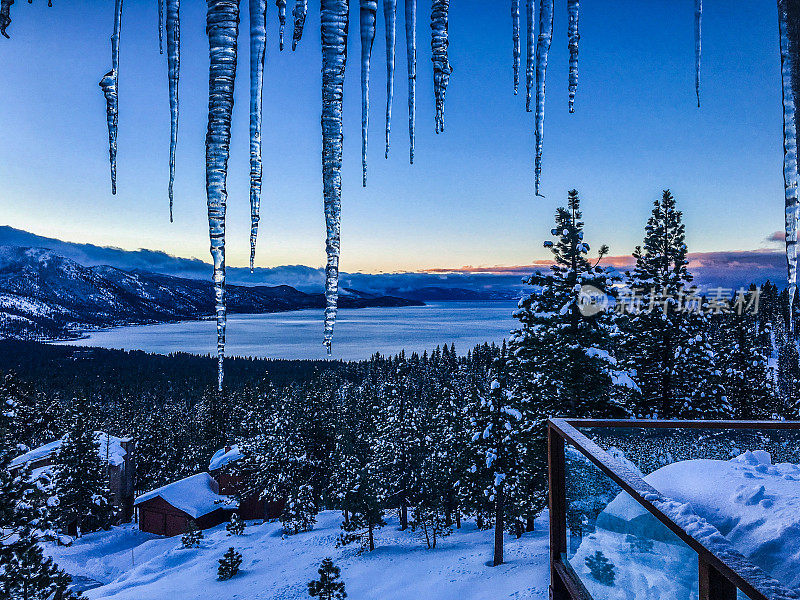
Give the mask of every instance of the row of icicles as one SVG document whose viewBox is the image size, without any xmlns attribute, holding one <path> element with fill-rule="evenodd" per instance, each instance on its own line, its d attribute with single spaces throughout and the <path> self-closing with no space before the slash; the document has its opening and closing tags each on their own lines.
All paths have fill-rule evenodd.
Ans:
<svg viewBox="0 0 800 600">
<path fill-rule="evenodd" d="M 226 318 L 225 287 L 225 227 L 227 166 L 238 46 L 239 0 L 207 0 L 207 31 L 210 49 L 209 112 L 206 145 L 206 184 L 218 337 L 218 386 L 222 387 Z M 349 0 L 320 0 L 322 55 L 322 163 L 326 233 L 326 264 L 324 343 L 330 355 L 338 298 L 342 146 L 342 104 L 349 22 Z M 254 263 L 259 218 L 262 176 L 261 139 L 263 74 L 266 44 L 266 0 L 248 0 L 250 23 L 250 141 L 251 271 Z M 540 196 L 545 98 L 545 76 L 553 32 L 554 0 L 538 0 L 538 33 L 535 29 L 535 0 L 526 0 L 526 110 L 531 113 L 535 90 L 535 195 Z M 784 129 L 787 254 L 789 265 L 790 303 L 796 286 L 797 192 L 797 167 L 793 95 L 791 85 L 792 54 L 786 35 L 786 0 L 779 0 L 785 125 Z M 158 0 L 160 50 L 163 55 L 163 31 L 166 37 L 171 124 L 169 178 L 170 221 L 172 213 L 178 122 L 178 89 L 180 66 L 180 0 Z M 445 94 L 452 71 L 448 58 L 448 24 L 449 0 L 431 0 L 431 46 L 433 67 L 436 133 L 445 130 Z M 378 0 L 359 0 L 359 15 L 362 105 L 362 183 L 366 187 L 370 60 L 375 37 Z M 115 0 L 111 69 L 99 82 L 106 99 L 112 193 L 116 193 L 119 49 L 123 0 Z M 408 87 L 409 160 L 413 165 L 415 141 L 416 38 L 416 0 L 404 0 Z M 387 101 L 385 112 L 385 154 L 388 158 L 392 110 L 398 0 L 382 0 L 385 25 Z M 573 112 L 578 82 L 579 0 L 567 0 L 569 65 L 568 90 L 569 113 Z M 520 81 L 521 45 L 520 0 L 511 0 L 513 91 L 517 95 Z M 702 0 L 694 0 L 695 64 L 695 84 L 698 108 L 700 104 L 700 76 Z M 295 0 L 292 15 L 294 19 L 292 50 L 302 38 L 309 0 Z M 287 0 L 276 0 L 279 28 L 279 47 L 283 51 Z M 13 0 L 0 0 L 0 33 L 6 36 Z"/>
</svg>

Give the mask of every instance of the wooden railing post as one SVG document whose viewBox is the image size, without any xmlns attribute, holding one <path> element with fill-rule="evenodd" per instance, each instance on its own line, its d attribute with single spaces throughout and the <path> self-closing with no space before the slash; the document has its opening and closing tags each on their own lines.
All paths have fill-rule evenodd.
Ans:
<svg viewBox="0 0 800 600">
<path fill-rule="evenodd" d="M 719 571 L 703 559 L 703 557 L 699 557 L 699 600 L 737 600 L 737 589 L 735 585 L 719 573 Z"/>
<path fill-rule="evenodd" d="M 555 568 L 555 564 L 561 561 L 561 556 L 567 552 L 566 519 L 565 441 L 552 427 L 548 426 L 547 436 L 548 440 L 549 514 L 550 523 L 549 527 L 550 535 L 550 571 L 551 577 L 550 596 L 551 600 L 570 600 L 570 595 Z"/>
</svg>

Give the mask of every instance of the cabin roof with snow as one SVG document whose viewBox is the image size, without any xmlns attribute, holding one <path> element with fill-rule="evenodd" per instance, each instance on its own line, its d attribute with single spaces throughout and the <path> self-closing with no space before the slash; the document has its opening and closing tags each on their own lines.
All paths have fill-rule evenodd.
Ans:
<svg viewBox="0 0 800 600">
<path fill-rule="evenodd" d="M 121 438 L 99 431 L 95 432 L 95 440 L 99 443 L 98 454 L 102 460 L 108 459 L 108 463 L 114 466 L 118 466 L 124 463 L 126 451 L 122 445 L 132 440 L 130 438 Z M 13 459 L 9 464 L 9 468 L 13 469 L 27 464 L 34 463 L 53 457 L 57 454 L 63 444 L 64 438 L 62 438 L 31 450 Z"/>
<path fill-rule="evenodd" d="M 218 489 L 216 481 L 207 473 L 200 473 L 166 485 L 141 495 L 135 500 L 134 505 L 140 505 L 155 498 L 160 498 L 176 508 L 186 513 L 193 518 L 198 518 L 221 508 L 234 509 L 238 507 L 238 503 L 228 496 L 220 495 L 216 490 Z"/>
<path fill-rule="evenodd" d="M 238 445 L 234 445 L 231 447 L 222 448 L 215 452 L 211 459 L 209 466 L 209 471 L 213 471 L 223 467 L 242 458 L 243 455 Z"/>
</svg>

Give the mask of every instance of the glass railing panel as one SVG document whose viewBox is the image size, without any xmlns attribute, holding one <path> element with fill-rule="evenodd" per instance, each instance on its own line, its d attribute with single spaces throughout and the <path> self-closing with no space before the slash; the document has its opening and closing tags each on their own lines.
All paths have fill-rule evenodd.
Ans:
<svg viewBox="0 0 800 600">
<path fill-rule="evenodd" d="M 578 429 L 667 497 L 691 505 L 693 511 L 717 528 L 738 552 L 789 588 L 800 589 L 800 431 L 788 429 L 753 429 L 597 427 Z"/>
<path fill-rule="evenodd" d="M 567 553 L 564 558 L 595 600 L 696 600 L 698 596 L 698 556 L 694 551 L 574 448 L 566 445 L 567 538 Z"/>
</svg>

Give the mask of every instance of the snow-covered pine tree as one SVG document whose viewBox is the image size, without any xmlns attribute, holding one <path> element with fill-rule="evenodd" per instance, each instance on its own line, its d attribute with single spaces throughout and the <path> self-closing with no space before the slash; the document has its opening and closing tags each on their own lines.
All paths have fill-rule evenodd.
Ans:
<svg viewBox="0 0 800 600">
<path fill-rule="evenodd" d="M 316 521 L 316 516 L 319 510 L 314 500 L 313 489 L 311 485 L 307 484 L 302 484 L 297 487 L 289 489 L 286 498 L 285 506 L 280 518 L 285 532 L 290 535 L 312 530 Z"/>
<path fill-rule="evenodd" d="M 370 385 L 365 385 L 356 389 L 350 401 L 339 404 L 336 414 L 336 443 L 334 456 L 338 466 L 332 473 L 332 494 L 336 500 L 337 507 L 344 511 L 345 519 L 341 525 L 342 533 L 338 539 L 339 546 L 357 542 L 361 550 L 373 551 L 375 547 L 374 534 L 376 529 L 385 526 L 384 507 L 386 496 L 376 448 L 377 420 L 380 409 L 375 388 Z"/>
<path fill-rule="evenodd" d="M 243 535 L 246 526 L 246 522 L 239 517 L 238 513 L 233 512 L 230 522 L 226 526 L 226 530 L 229 535 L 239 536 Z"/>
<path fill-rule="evenodd" d="M 378 429 L 376 439 L 377 459 L 383 480 L 381 487 L 385 488 L 391 504 L 398 508 L 401 531 L 405 530 L 409 525 L 408 508 L 412 501 L 417 479 L 416 466 L 417 456 L 414 451 L 412 440 L 417 437 L 418 423 L 415 402 L 415 391 L 413 387 L 413 355 L 410 361 L 402 352 L 395 360 L 395 367 L 384 383 L 381 396 L 381 418 L 378 422 Z"/>
<path fill-rule="evenodd" d="M 0 398 L 0 591 L 3 598 L 31 600 L 49 600 L 54 597 L 68 600 L 75 597 L 66 589 L 71 581 L 70 577 L 56 566 L 50 558 L 45 558 L 39 543 L 42 531 L 48 527 L 46 508 L 43 503 L 42 495 L 28 469 L 23 468 L 12 473 L 8 468 L 11 458 L 18 450 L 13 440 L 14 426 L 17 416 L 14 397 L 1 393 Z"/>
<path fill-rule="evenodd" d="M 522 325 L 512 336 L 510 344 L 510 367 L 513 378 L 513 393 L 538 420 L 557 414 L 575 417 L 607 417 L 625 413 L 620 398 L 624 398 L 628 382 L 627 373 L 618 370 L 614 344 L 618 332 L 613 309 L 593 310 L 601 307 L 602 301 L 615 296 L 613 285 L 618 279 L 614 272 L 598 264 L 609 248 L 601 246 L 598 260 L 593 264 L 587 258 L 590 249 L 585 240 L 578 191 L 570 190 L 567 207 L 556 210 L 554 234 L 556 242 L 544 242 L 552 251 L 554 263 L 549 272 L 533 274 L 526 282 L 535 289 L 529 296 L 521 300 L 515 315 Z M 580 310 L 586 296 L 581 290 L 591 292 L 599 298 L 600 304 Z"/>
<path fill-rule="evenodd" d="M 454 496 L 453 491 L 460 475 L 454 470 L 459 464 L 456 445 L 451 437 L 449 411 L 454 407 L 442 397 L 444 390 L 438 381 L 438 368 L 440 364 L 440 354 L 434 353 L 431 359 L 431 367 L 427 384 L 425 385 L 426 397 L 420 408 L 418 437 L 412 442 L 419 457 L 419 478 L 414 497 L 413 520 L 408 523 L 414 531 L 422 538 L 429 549 L 434 549 L 439 539 L 447 536 L 452 532 L 451 501 Z"/>
<path fill-rule="evenodd" d="M 520 435 L 524 440 L 525 454 L 519 493 L 509 500 L 519 518 L 525 516 L 525 526 L 532 525 L 533 517 L 546 505 L 546 418 L 558 415 L 577 417 L 617 417 L 626 415 L 625 405 L 631 392 L 632 383 L 627 373 L 618 367 L 615 352 L 615 342 L 619 335 L 613 307 L 602 308 L 615 297 L 614 285 L 619 279 L 613 270 L 602 267 L 599 263 L 609 249 L 600 247 L 597 260 L 591 263 L 587 257 L 591 247 L 584 241 L 584 229 L 578 192 L 572 189 L 568 195 L 568 205 L 557 210 L 552 234 L 557 239 L 544 243 L 552 251 L 554 263 L 548 272 L 536 272 L 525 282 L 534 288 L 532 293 L 521 300 L 515 315 L 521 327 L 513 333 L 510 341 L 508 367 L 509 374 L 508 401 L 520 415 Z M 595 298 L 595 305 L 585 303 L 588 297 Z"/>
<path fill-rule="evenodd" d="M 110 527 L 113 517 L 113 506 L 110 501 L 108 465 L 99 455 L 99 443 L 83 412 L 79 410 L 72 413 L 70 428 L 63 440 L 54 468 L 55 475 L 54 480 L 55 494 L 54 511 L 58 525 L 65 531 L 73 529 L 77 535 Z"/>
<path fill-rule="evenodd" d="M 63 417 L 63 411 L 57 399 L 44 394 L 35 392 L 12 373 L 6 373 L 0 380 L 0 397 L 12 401 L 15 407 L 13 422 L 13 442 L 21 446 L 20 452 L 48 443 L 57 437 Z"/>
<path fill-rule="evenodd" d="M 309 596 L 314 597 L 318 597 L 322 600 L 344 600 L 347 596 L 344 582 L 340 580 L 340 569 L 333 562 L 331 558 L 325 558 L 322 562 L 318 570 L 319 578 L 308 583 L 308 588 Z"/>
<path fill-rule="evenodd" d="M 520 397 L 511 395 L 509 388 L 506 347 L 504 342 L 501 352 L 489 374 L 489 387 L 480 392 L 471 424 L 473 433 L 470 444 L 470 450 L 474 462 L 464 476 L 465 501 L 486 526 L 493 522 L 495 532 L 493 562 L 495 566 L 504 563 L 503 546 L 505 529 L 515 531 L 518 524 L 543 507 L 535 496 L 528 496 L 527 482 L 530 476 L 527 468 L 533 464 L 527 459 L 531 449 L 529 433 L 531 429 L 521 408 Z"/>
<path fill-rule="evenodd" d="M 639 417 L 676 418 L 723 418 L 731 415 L 721 383 L 721 374 L 714 363 L 717 357 L 711 345 L 709 317 L 703 312 L 709 308 L 702 299 L 690 300 L 695 290 L 689 287 L 693 279 L 689 271 L 682 214 L 669 190 L 664 190 L 662 196 L 656 200 L 645 230 L 643 245 L 636 248 L 633 255 L 637 263 L 627 279 L 632 294 L 622 302 L 627 312 L 618 320 L 622 331 L 621 355 L 627 368 L 632 371 L 640 392 L 634 396 L 633 411 Z"/>
<path fill-rule="evenodd" d="M 49 600 L 56 598 L 67 600 L 75 597 L 67 588 L 71 582 L 70 576 L 56 566 L 51 558 L 44 556 L 37 537 L 29 527 L 17 532 L 17 537 L 11 543 L 0 548 L 0 588 L 3 598 L 25 600 Z"/>
<path fill-rule="evenodd" d="M 239 442 L 244 457 L 230 467 L 241 482 L 240 495 L 257 494 L 267 500 L 285 499 L 284 511 L 281 517 L 286 533 L 293 534 L 313 528 L 319 510 L 323 491 L 328 485 L 332 450 L 331 431 L 330 402 L 339 384 L 337 380 L 320 379 L 317 386 L 300 387 L 296 385 L 287 386 L 280 401 L 274 405 L 270 414 L 259 423 L 258 432 Z"/>
<path fill-rule="evenodd" d="M 233 547 L 230 547 L 219 561 L 218 572 L 217 571 L 219 581 L 225 581 L 230 579 L 238 573 L 243 559 L 241 553 L 237 552 Z"/>
<path fill-rule="evenodd" d="M 186 549 L 196 547 L 200 547 L 200 543 L 204 536 L 203 532 L 194 520 L 189 520 L 187 524 L 186 529 L 181 538 L 182 547 Z"/>
<path fill-rule="evenodd" d="M 771 344 L 772 331 L 769 323 L 760 328 L 757 316 L 744 311 L 733 310 L 718 316 L 719 333 L 715 345 L 725 393 L 733 412 L 732 416 L 738 419 L 762 419 L 781 418 L 781 412 L 775 391 L 775 375 L 773 367 L 769 363 L 768 351 Z"/>
</svg>

